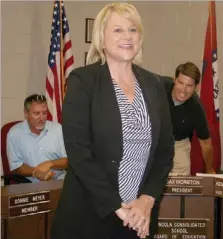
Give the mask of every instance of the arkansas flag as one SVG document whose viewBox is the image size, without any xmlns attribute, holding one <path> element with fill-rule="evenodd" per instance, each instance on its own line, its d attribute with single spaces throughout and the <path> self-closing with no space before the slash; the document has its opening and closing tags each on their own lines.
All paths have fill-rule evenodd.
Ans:
<svg viewBox="0 0 223 239">
<path fill-rule="evenodd" d="M 220 169 L 221 159 L 221 145 L 220 141 L 219 118 L 219 82 L 217 62 L 217 39 L 216 26 L 215 5 L 215 1 L 209 1 L 209 15 L 206 33 L 203 62 L 202 76 L 200 98 L 202 103 L 205 110 L 208 122 L 210 134 L 212 141 L 214 153 L 214 168 L 217 173 Z M 195 134 L 192 139 L 191 152 L 191 173 L 192 175 L 198 172 L 205 172 L 204 163 L 203 156 L 202 158 L 199 142 Z"/>
</svg>

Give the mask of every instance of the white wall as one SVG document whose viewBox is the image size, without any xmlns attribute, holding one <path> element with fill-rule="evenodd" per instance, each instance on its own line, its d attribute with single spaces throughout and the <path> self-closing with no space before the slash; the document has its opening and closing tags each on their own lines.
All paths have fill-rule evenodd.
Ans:
<svg viewBox="0 0 223 239">
<path fill-rule="evenodd" d="M 2 1 L 2 43 L 1 48 L 2 70 L 2 93 L 1 97 L 2 103 L 2 109 L 1 120 L 2 124 L 15 120 L 23 119 L 23 101 L 26 96 L 32 93 L 45 93 L 45 79 L 50 38 L 50 32 L 52 16 L 52 9 L 53 5 L 52 1 L 13 1 Z M 138 9 L 141 15 L 144 25 L 145 32 L 144 43 L 144 60 L 146 68 L 161 74 L 173 75 L 176 66 L 182 62 L 188 61 L 192 61 L 198 65 L 201 69 L 205 33 L 208 19 L 208 1 L 146 1 L 142 2 L 138 1 L 131 1 Z M 75 60 L 75 68 L 84 64 L 84 52 L 88 50 L 89 44 L 85 44 L 85 18 L 90 17 L 95 17 L 97 13 L 108 2 L 89 2 L 65 1 L 65 6 L 69 23 Z M 223 2 L 216 2 L 218 37 L 218 53 L 219 63 L 221 118 L 223 118 L 223 85 L 221 82 L 223 79 Z"/>
</svg>

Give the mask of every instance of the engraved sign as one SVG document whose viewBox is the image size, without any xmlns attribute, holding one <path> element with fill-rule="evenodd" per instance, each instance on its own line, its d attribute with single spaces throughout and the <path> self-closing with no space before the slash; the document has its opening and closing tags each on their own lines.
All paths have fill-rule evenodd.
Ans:
<svg viewBox="0 0 223 239">
<path fill-rule="evenodd" d="M 27 215 L 31 215 L 39 213 L 41 213 L 49 211 L 50 195 L 49 191 L 43 191 L 45 192 L 32 193 L 21 195 L 13 196 L 9 197 L 9 217 L 19 217 Z"/>
<path fill-rule="evenodd" d="M 202 187 L 191 187 L 185 186 L 187 187 L 173 186 L 167 186 L 165 190 L 165 194 L 189 194 L 198 195 L 202 194 Z"/>
<path fill-rule="evenodd" d="M 197 219 L 177 218 L 170 218 L 172 219 L 164 218 L 160 218 L 158 224 L 158 232 L 154 237 L 154 239 L 207 239 L 207 223 L 210 219 Z"/>
<path fill-rule="evenodd" d="M 169 177 L 168 180 L 165 190 L 165 194 L 177 194 L 181 195 L 184 194 L 197 195 L 201 195 L 202 193 L 202 179 L 197 177 Z"/>
<path fill-rule="evenodd" d="M 215 188 L 214 186 L 215 193 L 214 191 L 215 195 L 215 196 L 222 197 L 223 199 L 223 179 L 217 178 L 215 180 Z"/>
<path fill-rule="evenodd" d="M 31 215 L 39 213 L 41 213 L 49 211 L 49 202 L 45 202 L 47 203 L 42 203 L 30 205 L 24 205 L 17 207 L 10 208 L 10 217 L 15 217 L 20 216 Z"/>
<path fill-rule="evenodd" d="M 25 204 L 41 202 L 45 201 L 49 201 L 49 192 L 41 192 L 39 193 L 29 194 L 17 196 L 11 196 L 9 199 L 9 207 L 21 205 Z"/>
</svg>

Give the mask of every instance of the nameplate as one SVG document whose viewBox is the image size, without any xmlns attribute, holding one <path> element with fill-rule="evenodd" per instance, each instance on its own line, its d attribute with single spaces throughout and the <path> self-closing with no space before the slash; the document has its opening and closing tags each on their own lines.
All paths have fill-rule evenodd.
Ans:
<svg viewBox="0 0 223 239">
<path fill-rule="evenodd" d="M 172 219 L 165 218 L 160 218 L 158 224 L 158 232 L 154 237 L 154 239 L 207 239 L 207 224 L 209 220 L 210 219 L 193 219 L 181 218 L 183 219 L 178 218 Z"/>
<path fill-rule="evenodd" d="M 9 197 L 9 216 L 10 218 L 15 217 L 19 217 L 27 215 L 31 215 L 39 213 L 41 213 L 49 211 L 50 205 L 50 192 L 48 191 L 43 191 L 45 192 L 32 193 L 20 195 L 13 196 Z"/>
<path fill-rule="evenodd" d="M 215 196 L 220 197 L 222 197 L 223 199 L 223 179 L 215 178 L 215 185 L 214 190 Z"/>
<path fill-rule="evenodd" d="M 165 194 L 177 194 L 182 195 L 186 194 L 195 195 L 201 195 L 202 193 L 202 180 L 201 178 L 193 177 L 169 177 L 168 180 L 167 184 L 165 188 Z"/>
</svg>

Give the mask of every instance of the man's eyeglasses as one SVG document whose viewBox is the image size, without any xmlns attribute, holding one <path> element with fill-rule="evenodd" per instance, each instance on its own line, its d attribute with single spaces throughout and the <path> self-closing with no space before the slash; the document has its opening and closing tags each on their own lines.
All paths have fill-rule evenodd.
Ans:
<svg viewBox="0 0 223 239">
<path fill-rule="evenodd" d="M 41 102 L 46 102 L 46 98 L 45 95 L 42 95 L 34 94 L 32 95 L 31 95 L 25 99 L 24 105 L 28 104 L 26 103 L 31 103 L 36 101 Z"/>
<path fill-rule="evenodd" d="M 35 101 L 46 101 L 46 97 L 43 95 L 34 95 L 31 100 L 32 102 Z"/>
</svg>

